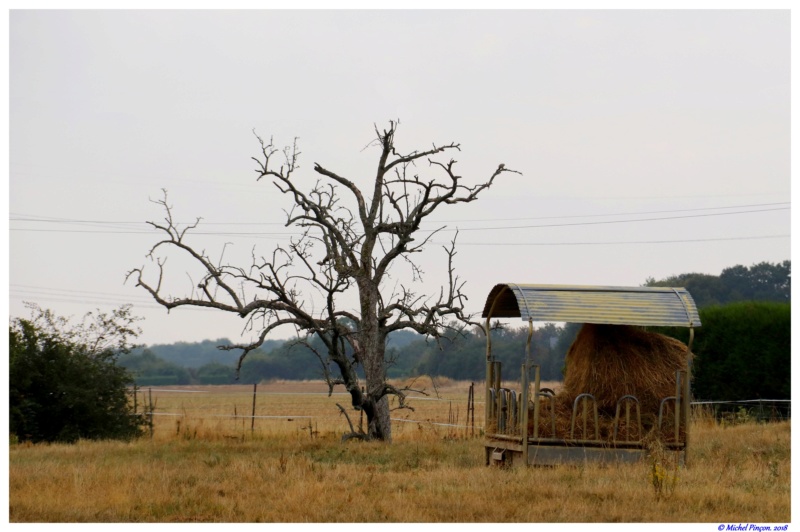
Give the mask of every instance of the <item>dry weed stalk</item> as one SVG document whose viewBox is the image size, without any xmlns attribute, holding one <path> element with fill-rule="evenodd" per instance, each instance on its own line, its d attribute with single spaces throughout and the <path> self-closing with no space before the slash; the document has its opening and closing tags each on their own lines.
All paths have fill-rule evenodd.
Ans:
<svg viewBox="0 0 800 532">
<path fill-rule="evenodd" d="M 649 482 L 653 489 L 656 501 L 660 501 L 665 498 L 671 496 L 675 491 L 676 486 L 679 479 L 678 473 L 679 469 L 679 454 L 668 450 L 664 445 L 661 435 L 655 432 L 651 432 L 646 436 L 645 441 L 648 451 L 650 461 Z"/>
</svg>

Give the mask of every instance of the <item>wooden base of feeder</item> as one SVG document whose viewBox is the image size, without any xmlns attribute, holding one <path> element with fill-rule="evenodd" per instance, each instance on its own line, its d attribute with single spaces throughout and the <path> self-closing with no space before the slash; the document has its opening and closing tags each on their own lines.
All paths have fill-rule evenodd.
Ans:
<svg viewBox="0 0 800 532">
<path fill-rule="evenodd" d="M 608 442 L 588 440 L 563 440 L 544 438 L 527 438 L 527 465 L 542 466 L 552 466 L 564 464 L 593 463 L 630 463 L 639 461 L 647 457 L 648 451 L 641 442 Z M 501 466 L 525 466 L 524 445 L 520 437 L 501 435 L 489 435 L 484 442 L 486 464 Z M 676 444 L 666 444 L 667 449 L 678 453 L 678 463 L 683 465 L 685 453 L 682 443 Z"/>
</svg>

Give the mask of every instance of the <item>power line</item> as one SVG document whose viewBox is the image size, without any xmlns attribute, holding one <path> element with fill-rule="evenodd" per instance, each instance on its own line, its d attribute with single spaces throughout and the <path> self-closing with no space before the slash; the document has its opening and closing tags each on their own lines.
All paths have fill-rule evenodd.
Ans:
<svg viewBox="0 0 800 532">
<path fill-rule="evenodd" d="M 12 299 L 35 302 L 42 301 L 61 303 L 67 303 L 85 305 L 120 305 L 130 303 L 129 301 L 103 300 L 80 298 L 71 298 L 51 296 L 20 295 L 12 293 L 8 295 Z M 160 306 L 151 304 L 134 303 L 135 307 L 155 309 L 164 308 Z M 200 310 L 199 308 L 189 307 L 193 310 Z"/>
<path fill-rule="evenodd" d="M 499 230 L 524 229 L 551 227 L 582 226 L 587 225 L 600 225 L 639 222 L 657 221 L 683 219 L 741 214 L 766 212 L 791 209 L 788 207 L 781 207 L 779 208 L 742 211 L 723 213 L 712 213 L 689 215 L 648 218 L 642 218 L 627 220 L 617 220 L 551 224 L 494 227 L 484 228 L 461 228 L 457 231 Z"/>
<path fill-rule="evenodd" d="M 108 234 L 132 234 L 153 235 L 158 234 L 151 231 L 121 231 L 105 230 L 51 229 L 13 228 L 9 228 L 9 231 L 30 232 L 59 233 Z M 299 236 L 303 233 L 280 233 L 258 232 L 215 232 L 193 231 L 188 235 L 217 236 L 229 237 L 238 236 L 245 236 L 259 238 L 268 237 L 271 239 L 286 239 L 292 236 Z"/>
<path fill-rule="evenodd" d="M 770 235 L 735 237 L 729 237 L 698 239 L 655 240 L 641 241 L 616 241 L 584 242 L 458 242 L 456 246 L 540 246 L 544 247 L 553 246 L 577 246 L 600 245 L 631 245 L 654 244 L 690 243 L 705 242 L 728 241 L 769 239 L 782 238 L 791 238 L 789 234 L 781 235 Z M 444 245 L 447 243 L 441 242 L 432 242 L 432 244 Z"/>
<path fill-rule="evenodd" d="M 19 300 L 37 299 L 49 301 L 72 303 L 113 304 L 132 304 L 137 307 L 146 308 L 162 309 L 165 308 L 148 295 L 144 295 L 144 290 L 137 290 L 138 294 L 126 294 L 57 288 L 23 284 L 12 284 L 10 286 L 10 297 Z M 182 307 L 194 310 L 207 311 L 214 309 L 187 306 Z"/>
<path fill-rule="evenodd" d="M 790 205 L 790 202 L 778 202 L 774 203 L 765 203 L 684 209 L 607 213 L 530 217 L 492 218 L 439 220 L 427 220 L 428 223 L 484 222 L 499 221 L 530 220 L 559 219 L 641 215 L 674 213 L 761 207 L 771 207 L 781 205 Z M 10 213 L 12 216 L 9 221 L 55 223 L 98 224 L 144 225 L 148 222 L 136 221 L 88 220 L 41 216 L 19 213 Z M 206 226 L 229 225 L 242 225 L 257 226 L 262 225 L 285 226 L 286 222 L 210 222 L 202 221 L 202 225 Z M 179 225 L 194 224 L 195 220 L 191 222 L 179 222 Z"/>
<path fill-rule="evenodd" d="M 20 291 L 47 291 L 59 293 L 63 293 L 66 295 L 101 297 L 106 297 L 123 298 L 136 297 L 129 294 L 125 294 L 102 292 L 79 290 L 75 290 L 63 288 L 45 287 L 35 285 L 17 284 L 11 283 L 9 288 Z M 142 299 L 151 300 L 142 296 L 138 296 Z"/>
<path fill-rule="evenodd" d="M 81 230 L 59 229 L 44 229 L 22 228 L 9 228 L 9 231 L 30 232 L 68 233 L 89 233 L 112 234 L 145 234 L 152 235 L 153 231 L 121 231 L 99 230 Z M 205 233 L 208 234 L 219 234 L 224 235 L 224 233 Z M 198 234 L 197 232 L 192 234 Z"/>
<path fill-rule="evenodd" d="M 775 207 L 777 208 L 749 210 L 720 213 L 709 213 L 688 215 L 630 219 L 626 220 L 614 220 L 583 222 L 513 226 L 458 228 L 443 228 L 438 230 L 420 229 L 419 232 L 456 231 L 481 231 L 504 230 L 543 228 L 617 224 L 672 220 L 711 217 L 790 210 L 792 207 Z M 300 236 L 301 232 L 227 232 L 193 231 L 192 235 L 215 236 L 238 236 L 261 237 L 283 237 Z M 81 233 L 116 234 L 153 234 L 152 231 L 118 231 L 54 229 L 10 228 L 9 231 L 36 232 Z"/>
<path fill-rule="evenodd" d="M 128 298 L 123 298 L 119 299 L 109 298 L 85 297 L 56 294 L 35 294 L 28 293 L 16 294 L 12 292 L 8 295 L 12 299 L 35 302 L 40 301 L 75 304 L 82 305 L 115 305 L 132 304 L 135 308 L 164 309 L 164 307 L 158 304 L 152 299 L 150 304 L 139 301 L 132 301 Z M 205 311 L 214 310 L 206 308 L 190 306 L 188 305 L 181 308 L 196 311 Z"/>
<path fill-rule="evenodd" d="M 104 304 L 113 303 L 119 304 L 130 303 L 140 307 L 161 309 L 160 305 L 153 304 L 153 300 L 145 296 L 76 290 L 19 284 L 10 284 L 10 298 L 17 299 L 37 298 L 55 302 Z M 619 245 L 639 245 L 689 243 L 700 243 L 724 241 L 733 241 L 790 238 L 790 234 L 768 235 L 690 239 L 627 241 L 555 242 L 459 242 L 458 246 L 502 246 L 525 247 L 531 246 L 544 247 Z M 441 242 L 430 242 L 434 245 L 445 245 Z M 187 307 L 193 310 L 207 310 L 193 307 Z"/>
<path fill-rule="evenodd" d="M 620 213 L 596 214 L 570 215 L 558 216 L 526 217 L 501 218 L 481 219 L 463 219 L 436 221 L 429 221 L 432 223 L 478 222 L 485 221 L 503 221 L 526 220 L 560 219 L 579 218 L 585 218 L 615 216 L 627 216 L 653 214 L 659 214 L 683 212 L 692 212 L 710 210 L 719 210 L 740 208 L 760 207 L 782 205 L 791 205 L 791 202 L 779 202 L 775 203 L 771 203 L 740 205 L 731 206 L 684 209 L 649 211 L 626 212 Z"/>
<path fill-rule="evenodd" d="M 24 285 L 10 284 L 9 298 L 20 300 L 41 300 L 57 302 L 105 305 L 110 304 L 133 304 L 138 307 L 153 308 L 162 308 L 151 299 L 140 295 L 128 295 L 65 289 L 60 288 L 42 287 L 30 285 Z"/>
</svg>

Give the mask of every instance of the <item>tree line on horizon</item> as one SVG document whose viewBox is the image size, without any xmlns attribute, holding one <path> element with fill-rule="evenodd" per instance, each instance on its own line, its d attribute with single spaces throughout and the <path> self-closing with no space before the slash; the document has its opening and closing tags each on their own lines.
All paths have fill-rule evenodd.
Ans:
<svg viewBox="0 0 800 532">
<path fill-rule="evenodd" d="M 257 383 L 274 379 L 293 380 L 315 380 L 323 377 L 319 362 L 310 348 L 293 340 L 269 340 L 246 358 L 237 377 L 235 367 L 237 359 L 231 352 L 218 349 L 219 345 L 231 344 L 230 340 L 224 338 L 193 343 L 183 342 L 138 348 L 120 357 L 119 364 L 129 369 L 140 386 L 203 384 Z M 436 343 L 412 331 L 397 331 L 389 336 L 386 359 L 390 361 L 387 372 L 389 378 L 402 378 L 426 375 L 447 377 L 457 380 L 483 380 L 485 371 L 485 338 L 481 329 L 447 334 Z M 688 289 L 700 311 L 747 300 L 789 304 L 791 295 L 791 260 L 778 263 L 762 262 L 749 267 L 739 265 L 724 269 L 719 276 L 696 273 L 686 273 L 659 280 L 648 278 L 643 286 L 681 286 Z M 562 380 L 565 355 L 582 324 L 548 324 L 534 330 L 534 358 L 541 367 L 542 380 Z M 493 349 L 506 368 L 519 368 L 523 361 L 527 327 L 509 327 L 493 332 Z M 310 343 L 312 348 L 322 348 L 321 344 L 312 337 Z M 705 319 L 703 329 L 715 328 L 714 321 L 707 323 Z M 708 334 L 698 330 L 698 337 Z"/>
<path fill-rule="evenodd" d="M 132 415 L 129 397 L 131 385 L 224 384 L 235 382 L 235 366 L 218 361 L 217 345 L 225 340 L 172 344 L 162 351 L 172 358 L 191 356 L 192 360 L 213 360 L 188 368 L 158 356 L 158 346 L 134 349 L 133 341 L 141 332 L 128 304 L 110 313 L 88 313 L 79 325 L 31 303 L 32 317 L 9 320 L 9 410 L 12 441 L 75 441 L 79 439 L 134 438 L 142 433 L 145 417 Z M 712 288 L 702 286 L 702 277 L 691 278 L 700 287 L 698 303 L 702 326 L 696 330 L 694 345 L 693 393 L 699 400 L 789 399 L 791 394 L 790 369 L 791 344 L 790 265 L 788 261 L 777 265 L 758 264 L 751 268 L 733 267 L 725 283 L 710 279 Z M 481 328 L 456 333 L 454 327 L 435 344 L 408 330 L 389 337 L 386 353 L 389 378 L 426 375 L 477 381 L 484 379 L 485 343 Z M 324 346 L 312 336 L 308 345 L 292 341 L 271 340 L 244 362 L 238 382 L 251 383 L 274 379 L 314 379 L 320 376 L 307 368 L 318 368 L 318 360 L 310 347 L 319 351 Z M 544 380 L 560 380 L 566 353 L 582 324 L 569 323 L 564 325 L 546 324 L 534 331 L 533 355 Z M 493 330 L 493 352 L 504 362 L 506 379 L 512 379 L 524 360 L 527 327 L 510 327 Z M 648 328 L 688 342 L 686 328 Z M 762 300 L 729 301 L 732 293 Z M 725 304 L 717 304 L 721 297 L 729 297 Z M 731 278 L 746 281 L 738 284 L 729 282 Z"/>
</svg>

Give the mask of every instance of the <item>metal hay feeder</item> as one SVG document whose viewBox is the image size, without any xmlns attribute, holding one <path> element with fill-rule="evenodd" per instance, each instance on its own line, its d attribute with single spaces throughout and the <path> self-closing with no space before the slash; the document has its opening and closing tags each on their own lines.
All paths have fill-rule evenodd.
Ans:
<svg viewBox="0 0 800 532">
<path fill-rule="evenodd" d="M 574 399 L 570 434 L 557 435 L 555 428 L 555 411 L 542 412 L 540 406 L 542 397 L 552 397 L 552 391 L 540 387 L 540 367 L 531 359 L 531 342 L 533 334 L 533 322 L 562 322 L 642 326 L 676 326 L 689 328 L 686 370 L 677 373 L 675 395 L 662 399 L 658 419 L 660 429 L 664 406 L 673 405 L 674 437 L 665 443 L 666 448 L 679 454 L 679 460 L 686 464 L 689 439 L 691 355 L 694 328 L 701 325 L 699 315 L 691 295 L 683 288 L 653 287 L 620 287 L 518 284 L 496 284 L 488 295 L 482 316 L 486 319 L 485 452 L 486 464 L 521 465 L 550 465 L 579 461 L 633 461 L 641 459 L 647 451 L 642 435 L 641 413 L 638 399 L 630 394 L 619 398 L 613 422 L 613 437 L 609 440 L 600 440 L 597 402 L 591 394 L 583 393 Z M 515 318 L 527 321 L 529 330 L 519 392 L 501 387 L 501 363 L 492 355 L 491 334 L 491 318 Z M 540 434 L 539 418 L 543 415 L 550 416 L 551 424 L 547 436 Z M 533 426 L 532 434 L 528 432 L 529 404 L 532 408 Z M 579 439 L 574 436 L 576 423 L 584 425 Z M 631 418 L 639 431 L 631 431 Z M 623 419 L 625 430 L 618 430 Z"/>
</svg>

